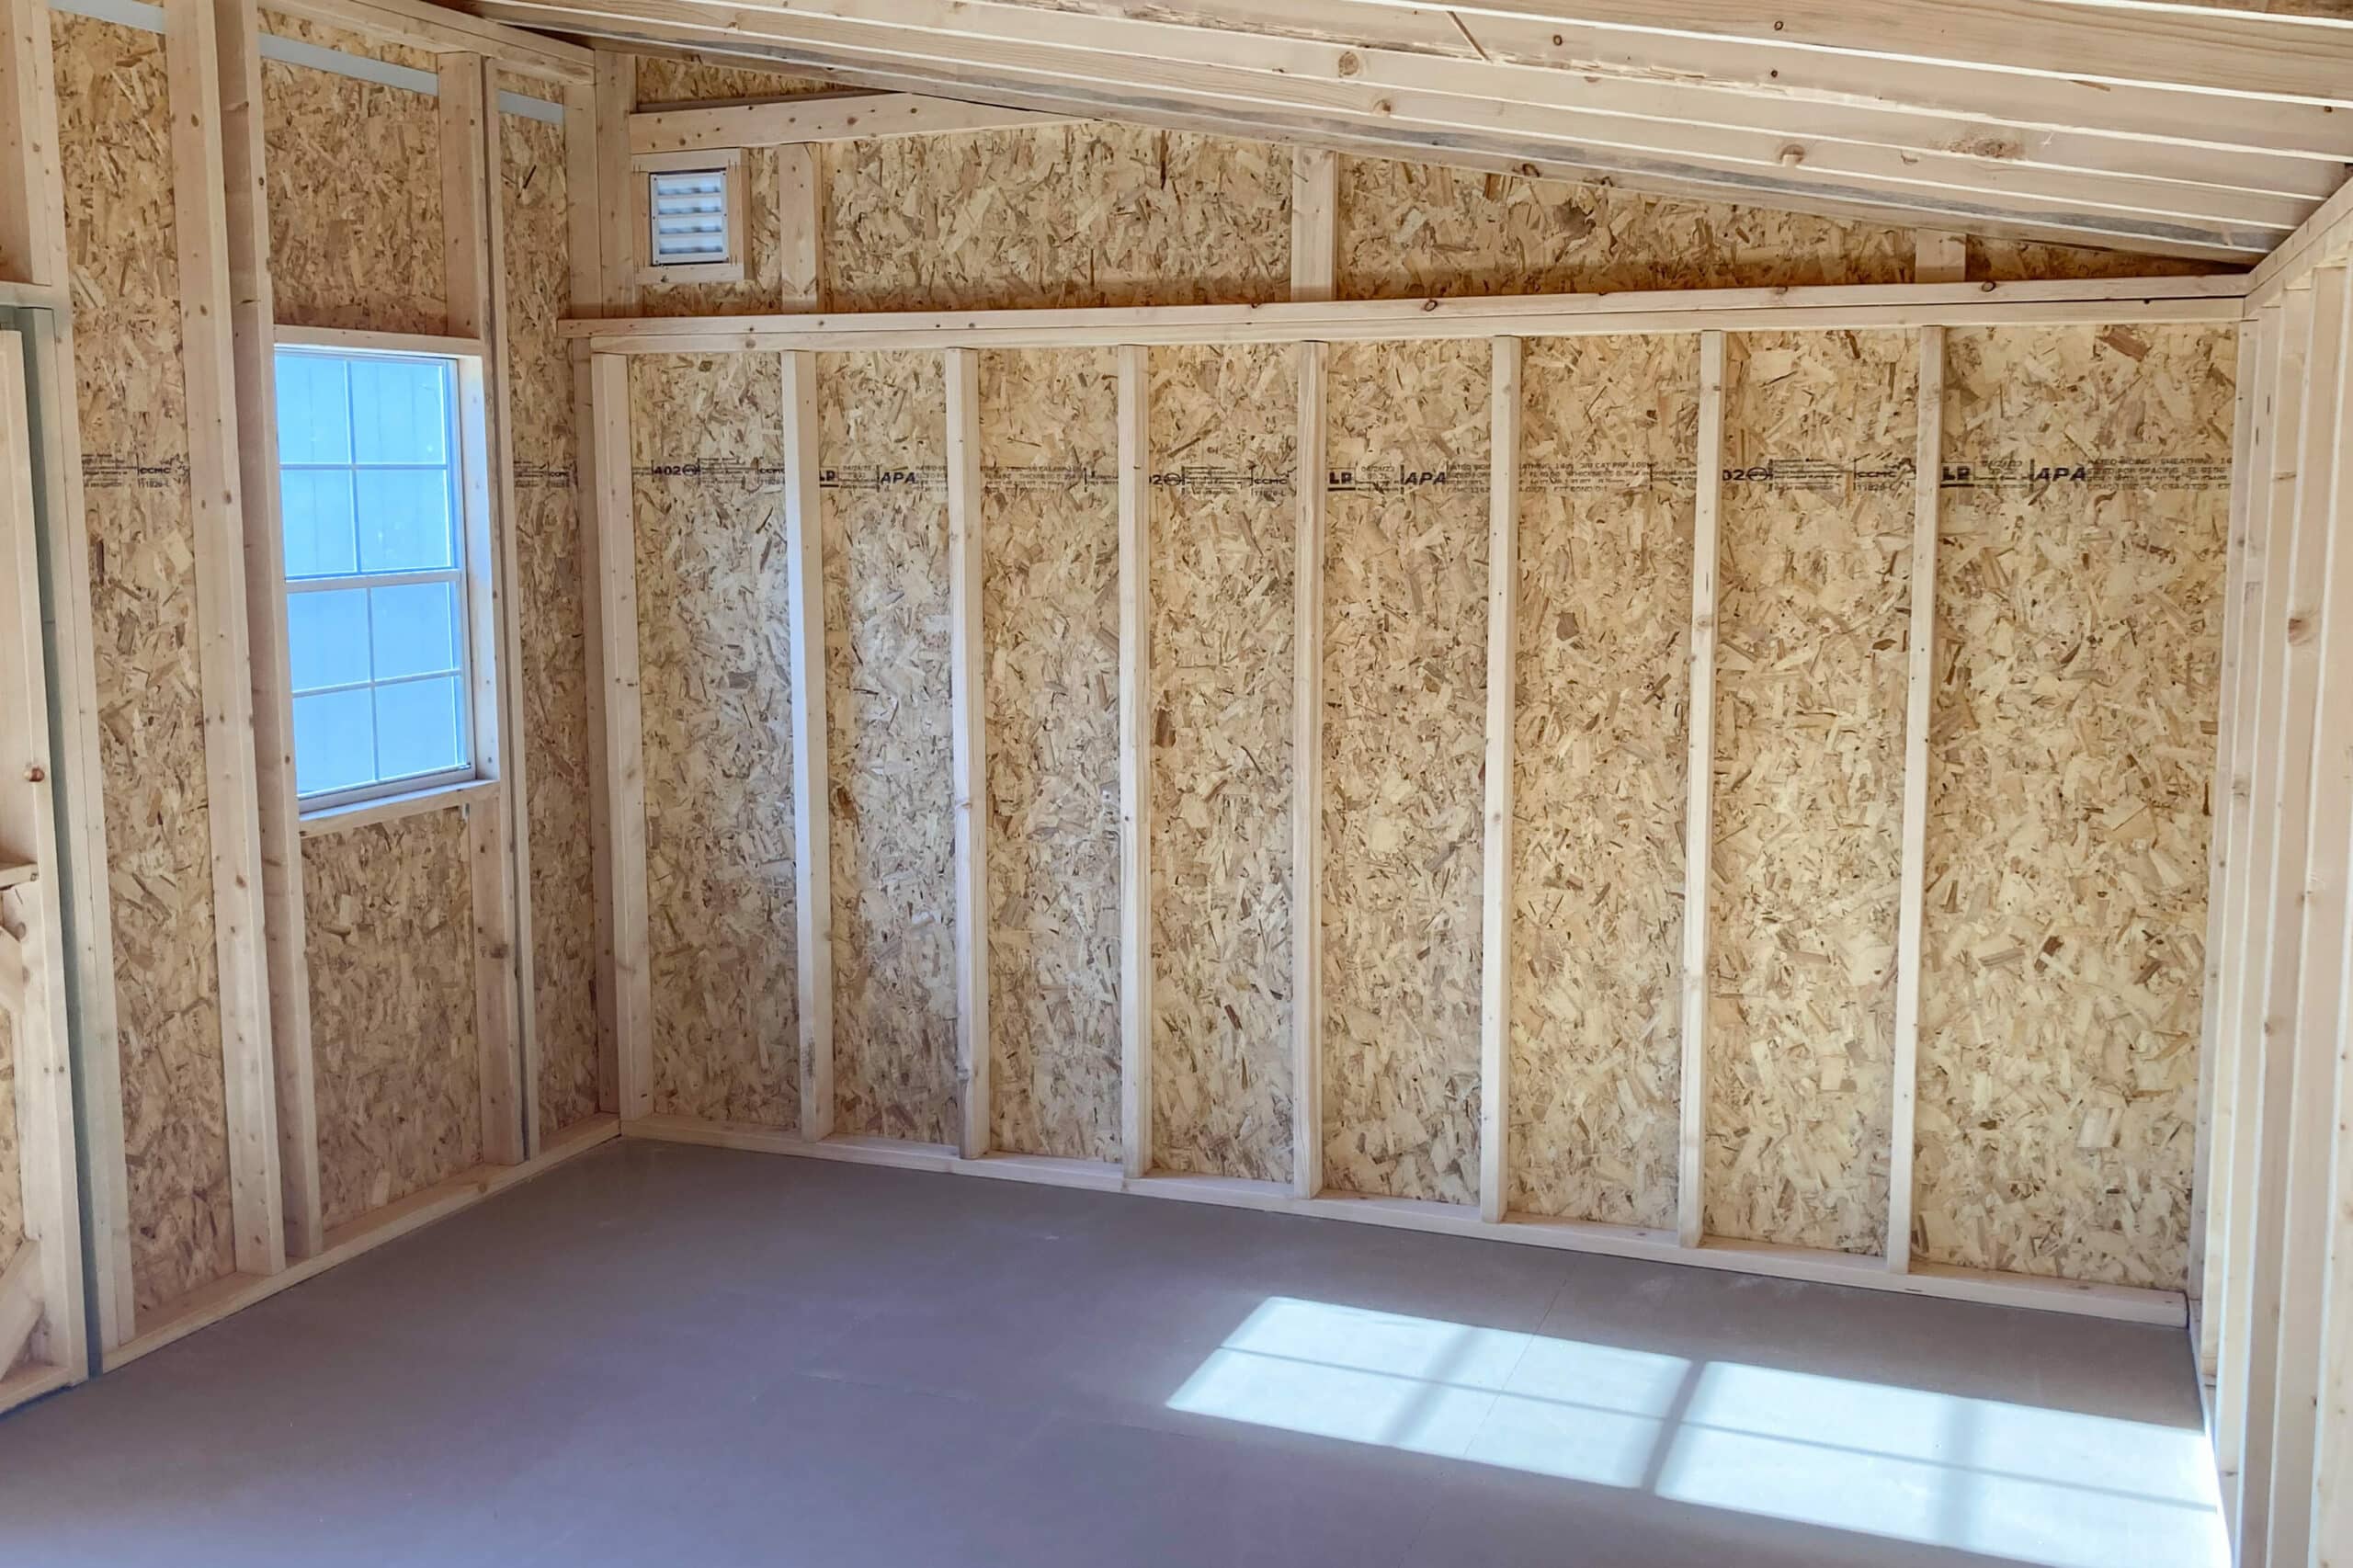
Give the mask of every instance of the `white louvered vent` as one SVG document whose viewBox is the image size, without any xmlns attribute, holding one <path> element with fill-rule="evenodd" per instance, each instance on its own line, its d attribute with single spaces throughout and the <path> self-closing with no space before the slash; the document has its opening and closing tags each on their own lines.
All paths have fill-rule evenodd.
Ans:
<svg viewBox="0 0 2353 1568">
<path fill-rule="evenodd" d="M 728 174 L 723 168 L 653 173 L 649 177 L 652 259 L 654 266 L 696 266 L 731 262 Z"/>
</svg>

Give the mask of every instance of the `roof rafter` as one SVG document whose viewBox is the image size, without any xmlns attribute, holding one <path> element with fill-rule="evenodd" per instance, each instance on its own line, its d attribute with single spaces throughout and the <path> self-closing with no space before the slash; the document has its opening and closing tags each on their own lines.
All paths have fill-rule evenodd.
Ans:
<svg viewBox="0 0 2353 1568">
<path fill-rule="evenodd" d="M 2102 82 L 2032 74 L 2007 45 L 1991 62 L 1944 58 L 1984 39 L 1956 0 L 1931 0 L 1907 56 L 1871 52 L 1889 43 L 1890 2 L 1813 6 L 1790 44 L 1735 37 L 1732 8 L 1713 0 L 1666 31 L 1623 0 L 1574 0 L 1578 21 L 1547 19 L 1557 0 L 1492 0 L 1437 34 L 1438 14 L 1365 0 L 1288 0 L 1254 32 L 1234 14 L 1155 11 L 1150 19 L 1005 0 L 797 0 L 788 5 L 699 0 L 487 0 L 485 12 L 530 25 L 742 55 L 890 91 L 1317 144 L 1534 176 L 1609 180 L 1633 188 L 1864 218 L 2192 256 L 2251 258 L 2273 248 L 2341 182 L 2353 150 L 2353 116 L 2299 97 L 2324 90 L 2353 109 L 2353 24 L 2302 20 L 2275 37 L 2272 18 L 2091 0 L 1994 0 L 2002 17 L 2048 40 L 2110 39 Z M 1607 62 L 1518 64 L 1513 50 L 1569 51 L 1580 27 L 1612 41 Z M 1529 23 L 1552 29 L 1534 44 L 1509 30 Z"/>
</svg>

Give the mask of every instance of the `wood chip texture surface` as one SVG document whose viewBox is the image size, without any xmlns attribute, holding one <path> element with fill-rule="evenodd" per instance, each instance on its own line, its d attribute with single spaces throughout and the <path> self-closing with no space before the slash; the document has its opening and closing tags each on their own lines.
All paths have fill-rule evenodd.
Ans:
<svg viewBox="0 0 2353 1568">
<path fill-rule="evenodd" d="M 111 908 L 134 1300 L 150 1312 L 234 1270 L 233 1236 L 215 949 L 192 498 L 179 306 L 167 80 L 162 38 L 119 25 L 61 14 L 51 17 L 75 324 L 75 358 L 104 801 Z"/>
<path fill-rule="evenodd" d="M 1108 1161 L 1119 1158 L 1120 1080 L 1117 688 L 1119 664 L 1116 389 L 1112 351 L 983 352 L 979 364 L 983 540 L 983 621 L 989 810 L 989 968 L 993 1145 L 1000 1151 Z"/>
<path fill-rule="evenodd" d="M 1477 1199 L 1488 487 L 1489 347 L 1473 342 L 1336 345 L 1329 353 L 1324 608 L 1324 1145 L 1327 1185 L 1341 1191 L 1470 1204 Z"/>
<path fill-rule="evenodd" d="M 1911 334 L 1741 335 L 1728 339 L 1711 880 L 1705 1217 L 1711 1234 L 1865 1254 L 1881 1251 L 1886 1216 L 1916 375 Z"/>
<path fill-rule="evenodd" d="M 597 948 L 590 806 L 592 769 L 603 764 L 589 756 L 585 609 L 572 369 L 555 323 L 571 312 L 568 232 L 570 204 L 562 127 L 508 113 L 502 118 L 502 197 L 508 322 L 506 337 L 514 478 L 516 582 L 510 597 L 520 620 L 521 666 L 517 676 L 526 756 L 534 1006 L 543 1137 L 597 1112 L 599 1042 L 595 992 Z"/>
<path fill-rule="evenodd" d="M 1342 297 L 1364 299 L 1911 281 L 1915 243 L 1912 229 L 1634 192 L 1613 186 L 1519 177 L 1378 159 L 1343 157 L 1339 168 L 1339 283 Z"/>
<path fill-rule="evenodd" d="M 1152 1091 L 1154 1165 L 1172 1172 L 1288 1181 L 1291 1162 L 1291 826 L 1297 397 L 1293 354 L 1278 346 L 1153 349 L 1150 358 L 1150 852 L 1153 884 Z"/>
<path fill-rule="evenodd" d="M 798 989 L 786 542 L 780 484 L 781 388 L 774 354 L 644 357 L 631 360 L 635 550 L 650 909 L 654 1112 L 779 1128 L 797 1124 L 799 1091 Z"/>
<path fill-rule="evenodd" d="M 958 1110 L 949 636 L 943 381 L 938 354 L 827 355 L 817 360 L 824 530 L 836 1131 L 938 1143 L 955 1142 Z"/>
<path fill-rule="evenodd" d="M 828 143 L 823 147 L 824 307 L 833 311 L 1105 306 L 1154 303 L 1262 302 L 1288 298 L 1290 158 L 1288 149 L 1201 134 L 1100 122 Z"/>
<path fill-rule="evenodd" d="M 350 1221 L 480 1164 L 482 1119 L 469 833 L 461 812 L 449 808 L 303 841 L 303 865 L 324 1220 L 329 1228 Z"/>
<path fill-rule="evenodd" d="M 439 100 L 432 95 L 266 58 L 261 63 L 272 283 L 278 323 L 440 335 L 448 327 Z M 265 9 L 262 25 L 271 34 L 415 69 L 435 70 L 433 55 Z"/>
<path fill-rule="evenodd" d="M 1509 1210 L 1656 1229 L 1675 1225 L 1680 1105 L 1680 976 L 1689 678 L 1688 670 L 1699 358 L 1696 335 L 1531 340 L 1524 360 L 1515 714 Z"/>
<path fill-rule="evenodd" d="M 2234 373 L 2233 334 L 2201 327 L 2114 326 L 1957 331 L 1949 335 L 1938 580 L 1939 641 L 1931 741 L 1915 1248 L 1937 1263 L 2177 1290 L 2186 1280 L 2212 767 Z"/>
</svg>

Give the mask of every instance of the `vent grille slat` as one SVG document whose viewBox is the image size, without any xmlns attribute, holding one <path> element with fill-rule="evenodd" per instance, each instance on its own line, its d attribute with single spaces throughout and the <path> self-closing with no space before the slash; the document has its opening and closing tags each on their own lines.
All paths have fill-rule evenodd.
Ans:
<svg viewBox="0 0 2353 1568">
<path fill-rule="evenodd" d="M 650 177 L 651 243 L 654 265 L 700 265 L 732 261 L 728 216 L 729 183 L 724 169 L 654 173 Z"/>
</svg>

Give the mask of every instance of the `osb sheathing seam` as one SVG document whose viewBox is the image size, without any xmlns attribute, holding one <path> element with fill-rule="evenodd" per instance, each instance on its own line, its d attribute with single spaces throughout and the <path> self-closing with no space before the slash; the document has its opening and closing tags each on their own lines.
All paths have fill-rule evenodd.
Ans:
<svg viewBox="0 0 2353 1568">
<path fill-rule="evenodd" d="M 957 1124 L 955 945 L 945 397 L 939 358 L 932 354 L 826 355 L 817 360 L 825 608 L 833 938 L 835 1127 L 840 1133 L 954 1142 Z"/>
<path fill-rule="evenodd" d="M 1680 952 L 1688 702 L 1688 644 L 1699 362 L 1696 335 L 1530 340 L 1524 359 L 1515 713 L 1510 1181 L 1506 1210 L 1665 1230 L 1676 1224 L 1680 1099 Z"/>
<path fill-rule="evenodd" d="M 272 284 L 280 324 L 441 334 L 447 325 L 438 98 L 432 96 L 267 59 L 262 62 Z M 353 53 L 431 71 L 435 57 L 297 19 L 264 13 L 267 30 Z"/>
<path fill-rule="evenodd" d="M 1468 1203 L 1477 1200 L 1490 354 L 1484 343 L 1336 345 L 1330 352 L 1324 640 L 1324 1140 L 1327 1184 L 1342 1191 Z"/>
<path fill-rule="evenodd" d="M 1287 150 L 1255 142 L 1132 126 L 1090 122 L 825 144 L 823 272 L 825 309 L 840 311 L 1256 302 L 1288 298 L 1290 158 Z"/>
<path fill-rule="evenodd" d="M 2206 900 L 2206 872 L 2234 375 L 2233 334 L 2222 328 L 2117 326 L 1957 331 L 1949 335 L 1930 807 L 1927 822 L 1915 1233 L 1921 1254 L 1939 1263 L 2179 1290 L 2185 1278 Z"/>
<path fill-rule="evenodd" d="M 712 103 L 767 97 L 833 89 L 835 84 L 692 56 L 677 57 L 644 55 L 636 57 L 636 106 L 642 109 L 678 104 Z"/>
<path fill-rule="evenodd" d="M 553 1133 L 597 1111 L 599 1048 L 594 993 L 597 944 L 593 874 L 586 675 L 572 374 L 556 323 L 570 313 L 568 249 L 569 204 L 563 127 L 509 114 L 501 117 L 504 248 L 506 274 L 508 401 L 515 498 L 513 598 L 520 622 L 520 707 L 524 728 L 530 878 L 535 1026 L 540 1059 L 538 1092 L 544 1132 Z"/>
<path fill-rule="evenodd" d="M 480 1164 L 482 1122 L 469 832 L 461 813 L 452 808 L 304 840 L 302 857 L 324 1220 L 329 1228 L 351 1221 Z"/>
<path fill-rule="evenodd" d="M 1915 343 L 1910 333 L 1745 334 L 1728 341 L 1721 551 L 1706 1136 L 1706 1230 L 1714 1235 L 1869 1254 L 1881 1250 L 1887 1210 L 1893 994 L 1915 415 Z"/>
<path fill-rule="evenodd" d="M 1911 281 L 1916 237 L 1912 230 L 1770 210 L 1648 195 L 1607 185 L 1540 180 L 1377 159 L 1343 157 L 1339 166 L 1338 284 L 1341 297 L 1357 299 L 1818 284 L 1899 283 Z"/>
<path fill-rule="evenodd" d="M 787 563 L 780 483 L 781 384 L 775 355 L 729 354 L 632 358 L 630 374 L 651 960 L 654 1113 L 780 1127 L 796 1125 L 799 1109 L 798 1009 Z"/>
<path fill-rule="evenodd" d="M 51 19 L 76 332 L 76 373 L 99 711 L 101 782 L 108 835 L 133 1287 L 138 1308 L 151 1311 L 233 1270 L 234 1261 L 214 930 L 186 404 L 182 368 L 166 71 L 159 35 L 58 13 Z"/>
<path fill-rule="evenodd" d="M 1154 979 L 1151 1058 L 1154 1165 L 1174 1172 L 1288 1181 L 1291 1165 L 1291 833 L 1297 391 L 1293 356 L 1285 348 L 1186 347 L 1150 353 L 1150 764 Z"/>
<path fill-rule="evenodd" d="M 1100 1160 L 1119 1159 L 1120 1081 L 1117 689 L 1119 662 L 1116 394 L 1111 351 L 983 353 L 979 363 L 979 409 L 983 465 L 983 621 L 989 808 L 989 968 L 994 1146 L 1002 1151 Z"/>
</svg>

